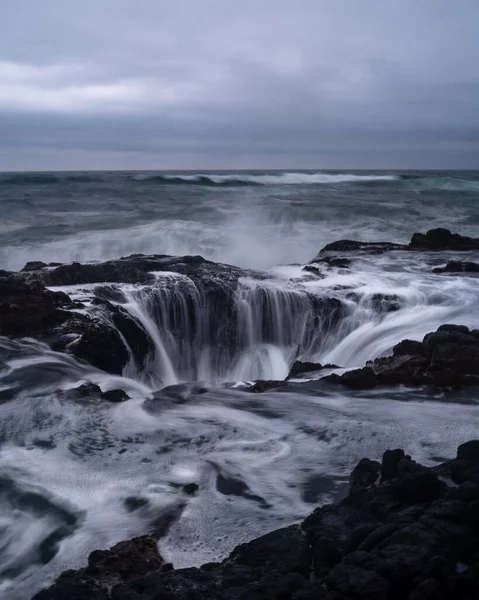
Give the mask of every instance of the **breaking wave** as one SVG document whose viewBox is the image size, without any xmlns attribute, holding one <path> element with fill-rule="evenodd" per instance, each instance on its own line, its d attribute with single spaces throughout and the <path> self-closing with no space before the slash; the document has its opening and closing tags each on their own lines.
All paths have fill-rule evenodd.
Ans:
<svg viewBox="0 0 479 600">
<path fill-rule="evenodd" d="M 138 181 L 152 180 L 158 183 L 170 184 L 188 184 L 212 186 L 240 186 L 263 185 L 287 185 L 330 184 L 393 181 L 399 180 L 397 176 L 391 175 L 352 174 L 344 173 L 320 173 L 288 172 L 287 173 L 263 174 L 201 174 L 159 175 L 151 176 L 139 175 L 134 178 Z"/>
</svg>

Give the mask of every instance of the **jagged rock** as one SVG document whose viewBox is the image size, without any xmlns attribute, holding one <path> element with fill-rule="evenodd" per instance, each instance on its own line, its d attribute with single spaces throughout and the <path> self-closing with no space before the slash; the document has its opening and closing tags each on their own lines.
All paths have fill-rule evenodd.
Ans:
<svg viewBox="0 0 479 600">
<path fill-rule="evenodd" d="M 424 356 L 424 348 L 422 342 L 410 340 L 404 340 L 399 343 L 393 348 L 393 355 L 396 356 L 408 355 L 409 356 Z"/>
<path fill-rule="evenodd" d="M 438 228 L 429 231 L 425 234 L 419 233 L 415 233 L 411 238 L 410 247 L 414 249 L 439 250 L 479 250 L 479 238 L 472 238 L 451 233 L 450 229 Z"/>
<path fill-rule="evenodd" d="M 307 272 L 312 273 L 312 274 L 318 276 L 316 277 L 324 278 L 324 276 L 319 268 L 313 265 L 306 265 L 302 270 L 303 272 Z"/>
<path fill-rule="evenodd" d="M 381 467 L 381 476 L 383 481 L 389 480 L 394 478 L 398 476 L 399 471 L 398 466 L 399 462 L 405 457 L 405 452 L 401 449 L 397 449 L 395 450 L 386 450 L 383 455 Z"/>
<path fill-rule="evenodd" d="M 407 245 L 383 241 L 379 242 L 365 242 L 350 240 L 339 240 L 325 246 L 310 263 L 317 263 L 331 256 L 323 256 L 333 253 L 338 254 L 347 253 L 368 254 L 372 255 L 376 254 L 380 254 L 391 251 L 446 251 L 455 250 L 460 251 L 479 250 L 479 238 L 472 238 L 453 233 L 447 229 L 439 228 L 422 233 L 415 233 L 412 237 L 411 242 Z"/>
<path fill-rule="evenodd" d="M 314 371 L 322 370 L 324 367 L 319 363 L 295 361 L 291 368 L 291 369 L 287 377 L 289 379 L 301 374 L 309 372 Z"/>
<path fill-rule="evenodd" d="M 42 269 L 48 266 L 46 263 L 39 261 L 31 261 L 26 263 L 24 267 L 22 268 L 22 272 L 26 272 L 38 270 Z"/>
<path fill-rule="evenodd" d="M 363 242 L 351 240 L 340 240 L 331 243 L 322 248 L 316 258 L 311 262 L 318 262 L 322 259 L 322 254 L 330 252 L 348 252 L 361 252 L 371 254 L 381 254 L 389 251 L 398 250 L 407 250 L 409 246 L 390 242 Z"/>
<path fill-rule="evenodd" d="M 238 547 L 221 563 L 209 563 L 201 567 L 175 570 L 171 565 L 165 565 L 157 550 L 155 540 L 147 536 L 118 544 L 109 551 L 97 551 L 91 554 L 87 568 L 64 573 L 51 588 L 36 595 L 34 600 L 94 599 L 99 600 L 185 600 L 191 598 L 210 600 L 425 600 L 473 600 L 479 596 L 479 507 L 478 492 L 479 440 L 459 446 L 457 458 L 433 468 L 426 468 L 412 461 L 402 450 L 386 451 L 381 463 L 363 458 L 352 473 L 349 495 L 337 504 L 319 507 L 303 523 L 278 530 Z M 460 471 L 463 480 L 458 488 L 445 485 L 439 479 L 435 471 Z"/>
<path fill-rule="evenodd" d="M 470 273 L 479 273 L 479 264 L 472 262 L 450 261 L 444 267 L 440 267 L 433 269 L 433 273 L 439 274 L 444 273 L 459 273 L 463 272 Z"/>
<path fill-rule="evenodd" d="M 339 383 L 352 389 L 366 389 L 378 386 L 404 385 L 411 386 L 432 386 L 444 389 L 479 385 L 479 330 L 469 330 L 466 326 L 452 325 L 443 325 L 435 332 L 427 334 L 421 342 L 405 340 L 394 347 L 392 356 L 377 359 L 364 368 L 347 372 L 341 376 L 333 375 L 323 378 L 322 382 Z"/>
<path fill-rule="evenodd" d="M 399 300 L 397 296 L 393 294 L 381 294 L 377 293 L 372 295 L 371 300 L 371 305 L 374 310 L 379 313 L 385 313 L 398 311 L 401 307 Z"/>
<path fill-rule="evenodd" d="M 116 403 L 120 403 L 130 399 L 129 395 L 121 389 L 113 389 L 115 390 L 110 390 L 101 394 L 102 398 L 110 402 Z"/>
<path fill-rule="evenodd" d="M 257 381 L 255 384 L 248 388 L 246 388 L 246 391 L 254 393 L 262 393 L 282 387 L 287 385 L 285 381 L 279 380 L 281 381 Z"/>
<path fill-rule="evenodd" d="M 368 367 L 349 371 L 340 376 L 335 374 L 322 378 L 322 382 L 340 383 L 346 387 L 358 390 L 365 389 L 369 389 L 377 385 L 377 379 L 375 373 L 372 368 Z"/>
<path fill-rule="evenodd" d="M 377 482 L 381 468 L 381 463 L 366 458 L 362 458 L 351 474 L 349 489 L 352 492 L 359 489 L 368 488 Z"/>
</svg>

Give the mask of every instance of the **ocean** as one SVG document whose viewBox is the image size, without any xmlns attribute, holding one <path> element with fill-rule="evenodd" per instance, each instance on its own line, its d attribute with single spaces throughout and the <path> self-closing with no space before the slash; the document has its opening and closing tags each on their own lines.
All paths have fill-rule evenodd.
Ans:
<svg viewBox="0 0 479 600">
<path fill-rule="evenodd" d="M 28 261 L 74 261 L 105 260 L 135 253 L 156 253 L 176 255 L 201 255 L 205 258 L 250 268 L 268 268 L 276 265 L 310 261 L 325 243 L 344 238 L 408 241 L 413 231 L 443 226 L 469 234 L 478 231 L 479 172 L 349 172 L 302 172 L 158 173 L 146 172 L 8 173 L 0 174 L 0 205 L 3 213 L 0 225 L 0 269 L 19 269 Z"/>
<path fill-rule="evenodd" d="M 341 239 L 408 243 L 412 234 L 441 226 L 470 237 L 479 235 L 479 172 L 438 171 L 218 172 L 102 172 L 0 173 L 0 270 L 19 271 L 28 261 L 93 263 L 138 254 L 200 256 L 219 265 L 171 260 L 171 269 L 154 272 L 155 284 L 102 282 L 52 284 L 50 288 L 82 303 L 72 310 L 113 325 L 113 309 L 130 315 L 148 341 L 146 356 L 141 362 L 130 347 L 130 359 L 120 373 L 108 372 L 29 337 L 13 340 L 0 336 L 0 595 L 11 600 L 23 600 L 54 580 L 63 570 L 85 566 L 88 553 L 150 531 L 166 515 L 173 523 L 160 541 L 160 553 L 178 568 L 224 559 L 237 544 L 301 520 L 318 505 L 343 497 L 351 470 L 361 457 L 379 458 L 387 448 L 401 448 L 428 466 L 452 457 L 458 444 L 478 436 L 479 418 L 475 393 L 446 397 L 443 393 L 399 388 L 344 392 L 342 388 L 301 392 L 296 387 L 252 395 L 245 386 L 256 380 L 285 380 L 295 359 L 336 365 L 338 374 L 385 355 L 402 339 L 419 340 L 445 323 L 479 326 L 479 277 L 472 272 L 439 276 L 431 271 L 453 259 L 479 261 L 479 252 L 394 252 L 358 255 L 349 268 L 322 266 L 317 273 L 303 270 L 326 244 Z M 78 397 L 71 391 L 88 382 L 107 390 L 122 388 L 131 399 L 113 404 L 96 396 Z M 200 486 L 196 495 L 188 496 L 181 489 L 192 482 Z M 102 312 L 105 298 L 112 312 Z"/>
</svg>

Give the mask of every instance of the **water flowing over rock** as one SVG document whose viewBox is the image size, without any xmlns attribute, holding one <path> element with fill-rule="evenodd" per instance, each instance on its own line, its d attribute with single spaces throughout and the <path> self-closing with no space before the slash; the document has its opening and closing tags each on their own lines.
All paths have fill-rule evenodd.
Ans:
<svg viewBox="0 0 479 600">
<path fill-rule="evenodd" d="M 365 599 L 372 600 L 472 600 L 479 595 L 479 535 L 477 526 L 479 499 L 479 440 L 473 440 L 458 447 L 456 458 L 433 468 L 426 468 L 415 462 L 401 450 L 386 450 L 381 462 L 362 459 L 351 474 L 349 495 L 339 503 L 318 508 L 303 523 L 274 531 L 251 542 L 240 545 L 221 563 L 209 563 L 201 567 L 175 570 L 172 565 L 166 565 L 158 552 L 155 539 L 147 536 L 118 544 L 109 551 L 95 551 L 90 555 L 87 569 L 65 572 L 51 588 L 38 593 L 33 600 L 68 600 L 72 598 L 106 600 L 202 599 L 339 600 Z"/>
<path fill-rule="evenodd" d="M 402 385 L 415 386 L 427 385 L 439 388 L 453 388 L 479 385 L 479 330 L 469 330 L 466 326 L 452 325 L 443 325 L 435 332 L 427 334 L 422 342 L 405 340 L 394 347 L 392 356 L 377 359 L 364 368 L 347 372 L 340 376 L 335 374 L 325 377 L 322 381 L 338 383 L 353 389 L 367 389 L 377 386 Z"/>
</svg>

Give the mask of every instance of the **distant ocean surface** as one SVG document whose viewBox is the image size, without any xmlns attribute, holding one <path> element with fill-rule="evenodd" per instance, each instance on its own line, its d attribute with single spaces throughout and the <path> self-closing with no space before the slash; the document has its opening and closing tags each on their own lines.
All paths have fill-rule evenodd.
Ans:
<svg viewBox="0 0 479 600">
<path fill-rule="evenodd" d="M 369 240 L 381 239 L 402 242 L 408 241 L 413 232 L 443 226 L 465 234 L 477 234 L 479 225 L 479 172 L 436 171 L 334 171 L 268 172 L 264 171 L 236 172 L 125 172 L 0 173 L 0 268 L 17 270 L 30 260 L 71 262 L 109 259 L 136 253 L 150 253 L 180 255 L 201 255 L 205 258 L 244 267 L 263 268 L 310 260 L 324 244 L 342 238 Z"/>
</svg>

